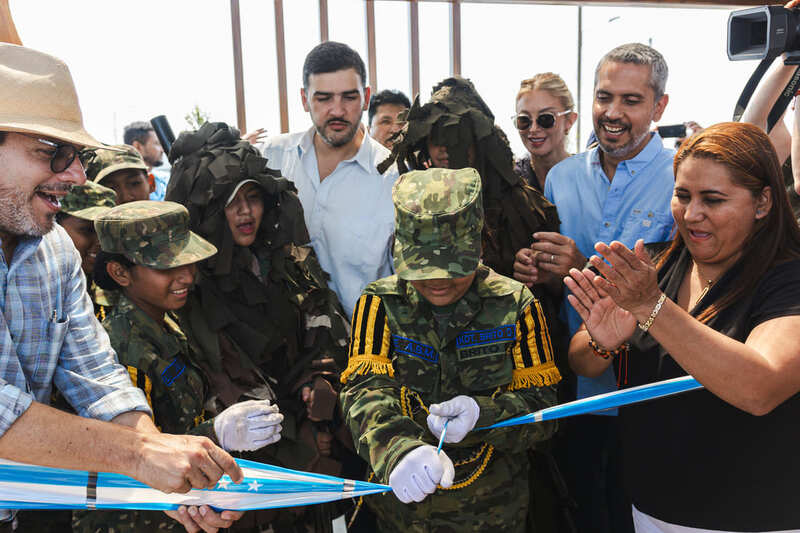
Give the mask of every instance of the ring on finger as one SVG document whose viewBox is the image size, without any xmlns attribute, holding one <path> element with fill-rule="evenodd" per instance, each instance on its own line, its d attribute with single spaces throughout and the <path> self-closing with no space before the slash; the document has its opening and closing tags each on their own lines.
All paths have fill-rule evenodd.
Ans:
<svg viewBox="0 0 800 533">
<path fill-rule="evenodd" d="M 555 255 L 553 254 L 551 254 L 551 261 L 549 262 L 553 263 L 557 262 L 555 260 Z"/>
</svg>

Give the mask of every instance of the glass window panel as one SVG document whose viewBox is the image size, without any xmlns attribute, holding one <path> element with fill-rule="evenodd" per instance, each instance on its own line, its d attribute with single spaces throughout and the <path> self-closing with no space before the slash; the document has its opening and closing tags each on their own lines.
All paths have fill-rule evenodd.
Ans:
<svg viewBox="0 0 800 533">
<path fill-rule="evenodd" d="M 471 79 L 493 113 L 497 124 L 505 131 L 515 154 L 524 156 L 525 150 L 510 120 L 515 111 L 515 100 L 520 81 L 540 72 L 552 71 L 560 74 L 570 89 L 575 90 L 577 78 L 575 60 L 577 53 L 576 35 L 577 21 L 577 8 L 570 6 L 485 4 L 462 4 L 462 75 Z"/>
<path fill-rule="evenodd" d="M 377 87 L 379 91 L 385 89 L 393 89 L 402 91 L 411 98 L 410 61 L 410 48 L 409 3 L 393 1 L 375 1 L 375 10 L 377 71 Z"/>
<path fill-rule="evenodd" d="M 430 97 L 432 87 L 443 79 L 451 75 L 450 18 L 450 7 L 449 3 L 429 2 L 419 3 L 420 49 L 420 90 L 422 102 Z"/>
<path fill-rule="evenodd" d="M 260 127 L 267 128 L 268 135 L 280 134 L 280 113 L 275 32 L 274 3 L 260 0 L 240 0 L 240 12 L 242 39 L 243 71 L 245 94 L 247 128 L 252 131 Z M 290 94 L 290 103 L 296 105 L 296 98 L 292 99 Z"/>
<path fill-rule="evenodd" d="M 75 80 L 87 130 L 103 142 L 122 143 L 123 126 L 135 120 L 148 120 L 157 115 L 166 114 L 176 134 L 187 127 L 183 117 L 196 104 L 214 120 L 234 123 L 236 119 L 229 2 L 198 2 L 194 0 L 141 0 L 122 10 L 119 3 L 102 0 L 83 0 L 77 9 L 75 3 L 44 0 L 28 0 L 11 3 L 13 20 L 24 45 L 58 56 L 67 63 Z"/>
<path fill-rule="evenodd" d="M 358 52 L 368 70 L 368 59 L 366 29 L 366 9 L 364 0 L 328 0 L 329 36 L 330 40 L 341 42 L 345 43 Z"/>
<path fill-rule="evenodd" d="M 283 0 L 284 16 L 284 31 L 286 43 L 286 57 L 289 129 L 292 133 L 308 129 L 311 125 L 310 116 L 303 110 L 300 90 L 303 86 L 302 73 L 303 64 L 307 54 L 320 42 L 319 23 L 319 5 L 318 0 Z"/>
<path fill-rule="evenodd" d="M 584 104 L 584 120 L 581 127 L 583 143 L 591 130 L 591 107 L 594 71 L 602 56 L 616 46 L 629 42 L 640 42 L 651 45 L 664 55 L 669 69 L 666 91 L 671 97 L 659 124 L 668 125 L 693 120 L 704 126 L 731 119 L 735 103 L 748 78 L 756 66 L 756 62 L 729 62 L 726 53 L 727 20 L 730 11 L 726 9 L 693 9 L 626 7 L 584 7 L 583 81 L 582 96 Z M 674 146 L 674 139 L 666 140 L 668 146 Z"/>
</svg>

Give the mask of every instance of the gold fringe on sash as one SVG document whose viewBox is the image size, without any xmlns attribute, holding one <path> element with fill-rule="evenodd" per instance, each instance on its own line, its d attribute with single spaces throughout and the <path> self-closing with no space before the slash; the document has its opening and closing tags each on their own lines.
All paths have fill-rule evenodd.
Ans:
<svg viewBox="0 0 800 533">
<path fill-rule="evenodd" d="M 559 370 L 551 360 L 546 363 L 534 366 L 516 369 L 512 370 L 512 380 L 508 390 L 518 390 L 535 386 L 539 387 L 557 384 L 562 379 Z"/>
<path fill-rule="evenodd" d="M 387 375 L 394 378 L 394 369 L 390 360 L 386 357 L 373 355 L 357 355 L 350 358 L 346 369 L 341 373 L 340 382 L 345 384 L 347 380 L 351 375 L 365 375 L 369 373 Z"/>
</svg>

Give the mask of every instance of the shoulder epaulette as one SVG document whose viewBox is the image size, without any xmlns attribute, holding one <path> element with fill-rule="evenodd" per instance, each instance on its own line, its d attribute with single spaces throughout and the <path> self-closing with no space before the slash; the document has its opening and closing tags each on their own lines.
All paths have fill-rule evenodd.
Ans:
<svg viewBox="0 0 800 533">
<path fill-rule="evenodd" d="M 512 374 L 511 390 L 515 390 L 535 386 L 544 386 L 556 384 L 561 380 L 561 376 L 554 362 L 553 349 L 543 311 L 538 301 L 534 299 L 524 309 L 516 321 L 516 340 L 512 350 L 514 367 Z"/>
<path fill-rule="evenodd" d="M 383 304 L 380 297 L 372 294 L 363 294 L 356 304 L 353 315 L 348 364 L 346 369 L 342 372 L 340 380 L 344 384 L 351 375 L 380 374 L 387 374 L 391 377 L 395 376 L 390 358 L 391 346 L 390 333 Z"/>
</svg>

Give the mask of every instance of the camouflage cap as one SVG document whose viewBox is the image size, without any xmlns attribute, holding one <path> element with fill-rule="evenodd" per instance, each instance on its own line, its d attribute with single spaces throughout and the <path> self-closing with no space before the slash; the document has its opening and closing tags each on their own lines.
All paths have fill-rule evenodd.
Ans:
<svg viewBox="0 0 800 533">
<path fill-rule="evenodd" d="M 95 220 L 116 206 L 116 194 L 113 190 L 88 180 L 84 185 L 77 185 L 72 187 L 69 192 L 60 202 L 61 206 L 60 211 L 69 215 L 88 220 Z"/>
<path fill-rule="evenodd" d="M 133 146 L 123 144 L 110 147 L 120 151 L 102 150 L 95 151 L 88 163 L 86 171 L 87 179 L 96 183 L 100 183 L 104 178 L 114 172 L 125 169 L 140 169 L 147 173 L 147 167 L 141 155 Z"/>
<path fill-rule="evenodd" d="M 142 200 L 123 204 L 112 209 L 95 221 L 94 224 L 103 252 L 121 254 L 136 264 L 157 269 L 167 269 L 201 261 L 215 254 L 217 250 L 213 245 L 189 230 L 189 213 L 185 207 L 174 202 Z"/>
<path fill-rule="evenodd" d="M 480 175 L 473 168 L 453 169 L 434 168 L 422 171 L 412 171 L 400 176 L 393 188 L 393 199 L 395 207 L 395 229 L 394 262 L 395 271 L 401 279 L 416 280 L 463 277 L 469 275 L 477 269 L 481 253 L 481 233 L 483 225 L 483 213 Z"/>
</svg>

